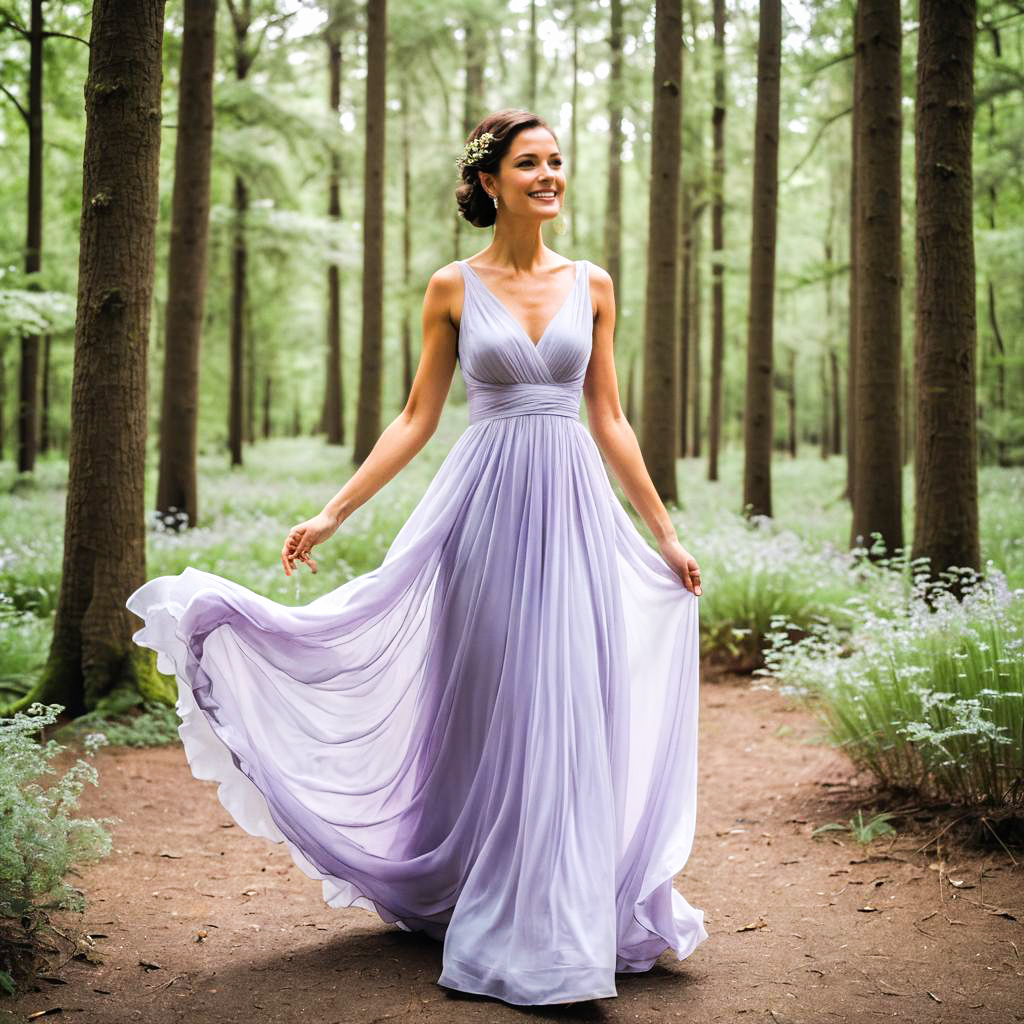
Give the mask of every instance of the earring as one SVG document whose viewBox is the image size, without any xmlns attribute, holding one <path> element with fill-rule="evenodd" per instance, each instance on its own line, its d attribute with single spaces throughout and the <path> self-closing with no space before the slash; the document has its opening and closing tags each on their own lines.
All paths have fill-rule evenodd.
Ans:
<svg viewBox="0 0 1024 1024">
<path fill-rule="evenodd" d="M 493 204 L 496 210 L 498 207 L 498 199 L 496 195 L 492 196 Z"/>
</svg>

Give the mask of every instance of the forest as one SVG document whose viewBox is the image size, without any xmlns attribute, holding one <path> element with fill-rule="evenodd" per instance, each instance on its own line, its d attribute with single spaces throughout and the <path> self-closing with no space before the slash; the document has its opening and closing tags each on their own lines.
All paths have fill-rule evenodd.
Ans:
<svg viewBox="0 0 1024 1024">
<path fill-rule="evenodd" d="M 414 461 L 353 514 L 317 554 L 320 571 L 283 574 L 279 552 L 291 526 L 311 516 L 365 463 L 385 428 L 405 409 L 421 354 L 423 294 L 435 270 L 481 251 L 491 236 L 456 213 L 457 160 L 480 118 L 503 107 L 536 111 L 555 133 L 568 184 L 559 219 L 543 228 L 548 248 L 606 269 L 615 286 L 614 360 L 621 406 L 680 539 L 701 563 L 702 778 L 715 767 L 725 812 L 697 833 L 705 904 L 762 920 L 773 894 L 718 870 L 712 844 L 758 814 L 738 801 L 739 775 L 710 746 L 751 740 L 762 763 L 762 837 L 791 824 L 787 851 L 821 872 L 903 842 L 899 866 L 936 869 L 943 903 L 972 871 L 977 885 L 969 930 L 947 927 L 901 982 L 930 1013 L 944 965 L 973 957 L 976 944 L 1019 948 L 1024 792 L 1024 78 L 1024 5 L 1018 0 L 450 0 L 92 0 L 1 0 L 0 29 L 0 807 L 11 823 L 0 839 L 0 989 L 19 1013 L 44 1010 L 54 998 L 34 980 L 54 956 L 84 971 L 88 930 L 54 937 L 53 910 L 74 921 L 114 893 L 120 845 L 171 846 L 149 812 L 109 832 L 99 814 L 126 814 L 143 791 L 108 771 L 157 779 L 166 804 L 192 782 L 180 750 L 175 675 L 132 639 L 141 624 L 124 602 L 148 580 L 193 568 L 231 579 L 278 605 L 304 606 L 378 567 L 469 420 L 466 381 L 457 367 L 438 430 Z M 614 1012 L 656 1019 L 691 996 L 681 989 L 652 1004 L 638 982 Z M 1020 958 L 999 964 L 984 1004 L 996 1019 L 1012 1005 Z M 704 1008 L 795 1008 L 735 992 L 718 969 Z M 968 1020 L 978 985 L 945 986 L 941 1020 Z M 878 942 L 893 954 L 921 931 L 909 902 Z M 394 1006 L 431 976 L 430 953 L 417 949 Z M 115 1019 L 84 972 L 73 989 L 98 1020 Z M 193 825 L 213 828 L 222 807 L 200 784 Z M 820 980 L 840 1020 L 856 1015 L 837 976 Z M 609 472 L 615 493 L 647 541 L 652 534 Z M 143 922 L 132 910 L 128 947 L 141 955 Z M 36 785 L 54 760 L 67 774 L 45 792 Z M 193 950 L 175 968 L 207 980 Z M 263 853 L 227 865 L 237 883 Z M 300 896 L 296 920 L 327 914 Z M 177 1020 L 167 1000 L 147 1020 Z M 835 885 L 805 868 L 808 889 Z M 371 996 L 352 1020 L 375 1020 Z"/>
</svg>

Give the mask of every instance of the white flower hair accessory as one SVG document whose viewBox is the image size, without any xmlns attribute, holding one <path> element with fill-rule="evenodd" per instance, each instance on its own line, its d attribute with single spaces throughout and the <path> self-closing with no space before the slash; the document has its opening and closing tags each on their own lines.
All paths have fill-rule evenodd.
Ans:
<svg viewBox="0 0 1024 1024">
<path fill-rule="evenodd" d="M 465 147 L 462 154 L 456 162 L 458 168 L 460 172 L 467 166 L 471 165 L 488 155 L 490 143 L 494 141 L 494 135 L 490 132 L 484 132 L 478 137 L 470 141 Z"/>
</svg>

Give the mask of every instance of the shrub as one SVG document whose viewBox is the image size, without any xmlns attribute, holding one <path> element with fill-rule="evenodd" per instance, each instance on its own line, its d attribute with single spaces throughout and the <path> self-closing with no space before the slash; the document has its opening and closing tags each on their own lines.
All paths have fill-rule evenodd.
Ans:
<svg viewBox="0 0 1024 1024">
<path fill-rule="evenodd" d="M 775 619 L 765 668 L 756 672 L 776 678 L 781 692 L 809 703 L 826 721 L 832 741 L 842 747 L 856 764 L 873 772 L 885 784 L 964 804 L 1024 806 L 1024 590 L 1009 590 L 1005 576 L 990 564 L 987 579 L 968 578 L 962 601 L 953 596 L 952 577 L 931 583 L 923 571 L 915 575 L 912 591 L 903 599 L 891 591 L 888 600 L 854 598 L 856 625 L 849 634 L 828 620 L 816 623 L 807 635 L 793 641 L 784 615 Z M 947 577 L 975 575 L 968 570 L 953 570 Z"/>
<path fill-rule="evenodd" d="M 64 774 L 46 788 L 37 781 L 43 774 L 56 773 L 50 762 L 66 748 L 51 739 L 41 744 L 32 735 L 55 722 L 63 706 L 35 703 L 26 711 L 0 721 L 0 955 L 0 986 L 12 991 L 14 975 L 24 969 L 24 962 L 34 959 L 34 949 L 48 922 L 48 909 L 85 910 L 84 894 L 66 882 L 64 877 L 77 866 L 100 859 L 111 851 L 111 836 L 103 826 L 116 820 L 72 817 L 85 783 L 97 784 L 97 772 L 89 760 L 78 759 Z M 106 738 L 92 733 L 84 738 L 85 756 L 91 760 Z"/>
</svg>

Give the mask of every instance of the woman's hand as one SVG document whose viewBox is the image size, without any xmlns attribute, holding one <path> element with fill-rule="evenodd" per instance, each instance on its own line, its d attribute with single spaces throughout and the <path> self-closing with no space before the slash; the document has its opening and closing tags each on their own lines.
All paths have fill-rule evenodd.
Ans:
<svg viewBox="0 0 1024 1024">
<path fill-rule="evenodd" d="M 281 553 L 281 559 L 286 575 L 290 576 L 295 569 L 295 561 L 299 560 L 307 564 L 313 573 L 317 573 L 317 565 L 311 556 L 312 547 L 330 538 L 336 531 L 340 523 L 323 511 L 312 518 L 293 527 L 287 537 Z"/>
<path fill-rule="evenodd" d="M 659 549 L 665 560 L 677 574 L 686 588 L 696 596 L 701 596 L 700 570 L 695 558 L 679 543 L 678 539 L 673 538 L 660 544 Z"/>
</svg>

